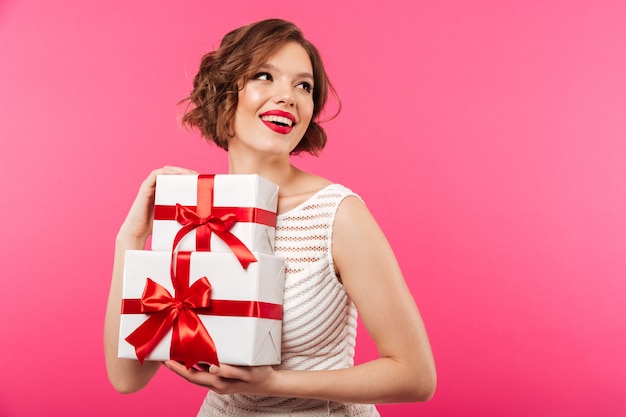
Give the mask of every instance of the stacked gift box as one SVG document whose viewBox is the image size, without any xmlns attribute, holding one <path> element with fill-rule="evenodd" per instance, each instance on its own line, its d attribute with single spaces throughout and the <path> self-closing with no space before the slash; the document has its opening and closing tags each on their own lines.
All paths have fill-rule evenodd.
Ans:
<svg viewBox="0 0 626 417">
<path fill-rule="evenodd" d="M 257 175 L 219 175 L 162 175 L 157 177 L 151 250 L 132 250 L 125 253 L 119 347 L 119 357 L 143 360 L 177 360 L 190 367 L 198 363 L 244 365 L 272 365 L 280 363 L 283 294 L 284 290 L 284 260 L 274 255 L 274 243 L 278 186 Z"/>
</svg>

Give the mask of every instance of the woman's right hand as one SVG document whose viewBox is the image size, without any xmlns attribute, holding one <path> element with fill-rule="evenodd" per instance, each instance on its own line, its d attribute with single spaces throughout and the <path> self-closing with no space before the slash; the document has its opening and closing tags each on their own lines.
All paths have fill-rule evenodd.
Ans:
<svg viewBox="0 0 626 417">
<path fill-rule="evenodd" d="M 156 180 L 157 175 L 172 175 L 197 174 L 196 171 L 178 167 L 167 166 L 155 170 L 142 182 L 135 199 L 118 233 L 115 246 L 115 253 L 112 278 L 106 311 L 104 336 L 105 342 L 105 355 L 108 375 L 110 381 L 117 391 L 127 393 L 137 391 L 146 385 L 160 367 L 160 362 L 145 362 L 141 364 L 135 360 L 118 358 L 118 346 L 124 263 L 125 254 L 127 250 L 139 250 L 144 249 L 147 238 L 151 235 L 152 229 Z"/>
<path fill-rule="evenodd" d="M 165 166 L 151 172 L 149 176 L 142 182 L 137 195 L 118 233 L 118 239 L 128 239 L 145 242 L 152 232 L 152 227 L 156 179 L 157 175 L 173 175 L 198 174 L 196 171 L 184 168 L 172 166 Z"/>
</svg>

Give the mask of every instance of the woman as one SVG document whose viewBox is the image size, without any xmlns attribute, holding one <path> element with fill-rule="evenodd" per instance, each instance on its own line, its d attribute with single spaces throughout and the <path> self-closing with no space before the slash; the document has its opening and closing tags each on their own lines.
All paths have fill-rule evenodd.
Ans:
<svg viewBox="0 0 626 417">
<path fill-rule="evenodd" d="M 286 258 L 286 269 L 282 356 L 281 366 L 239 367 L 226 365 L 212 366 L 206 371 L 186 367 L 174 361 L 167 361 L 163 365 L 193 383 L 210 389 L 198 416 L 307 415 L 377 416 L 374 403 L 425 401 L 433 395 L 436 383 L 435 367 L 425 328 L 390 246 L 362 201 L 348 189 L 318 176 L 300 170 L 291 164 L 290 155 L 301 152 L 317 153 L 325 146 L 326 134 L 316 122 L 331 89 L 317 49 L 304 38 L 297 27 L 286 21 L 271 19 L 239 28 L 227 34 L 218 49 L 203 58 L 189 100 L 193 107 L 183 116 L 183 123 L 199 129 L 203 136 L 228 151 L 230 174 L 259 174 L 280 186 L 276 234 L 276 255 Z M 193 174 L 196 172 L 178 167 L 156 169 L 143 183 L 117 237 L 113 276 L 105 324 L 105 352 L 110 381 L 119 392 L 134 392 L 146 385 L 162 364 L 116 358 L 124 250 L 143 248 L 150 233 L 156 174 Z M 357 309 L 380 354 L 378 359 L 353 367 Z"/>
</svg>

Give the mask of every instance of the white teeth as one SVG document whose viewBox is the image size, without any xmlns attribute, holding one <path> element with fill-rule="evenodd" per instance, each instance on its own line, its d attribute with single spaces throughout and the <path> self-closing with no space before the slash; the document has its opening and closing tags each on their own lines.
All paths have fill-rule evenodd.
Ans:
<svg viewBox="0 0 626 417">
<path fill-rule="evenodd" d="M 292 126 L 293 122 L 289 119 L 285 117 L 273 115 L 268 115 L 264 116 L 260 116 L 263 121 L 272 122 L 276 122 L 287 125 L 288 126 Z"/>
</svg>

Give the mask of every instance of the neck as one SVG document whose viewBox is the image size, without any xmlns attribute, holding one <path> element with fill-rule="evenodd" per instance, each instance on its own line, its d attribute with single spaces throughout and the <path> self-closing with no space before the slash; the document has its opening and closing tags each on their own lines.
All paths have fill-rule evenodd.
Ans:
<svg viewBox="0 0 626 417">
<path fill-rule="evenodd" d="M 270 157 L 260 158 L 256 156 L 248 155 L 238 155 L 234 152 L 229 151 L 228 155 L 229 163 L 229 174 L 256 174 L 278 185 L 281 191 L 288 190 L 295 179 L 301 171 L 291 164 L 289 157 Z"/>
</svg>

